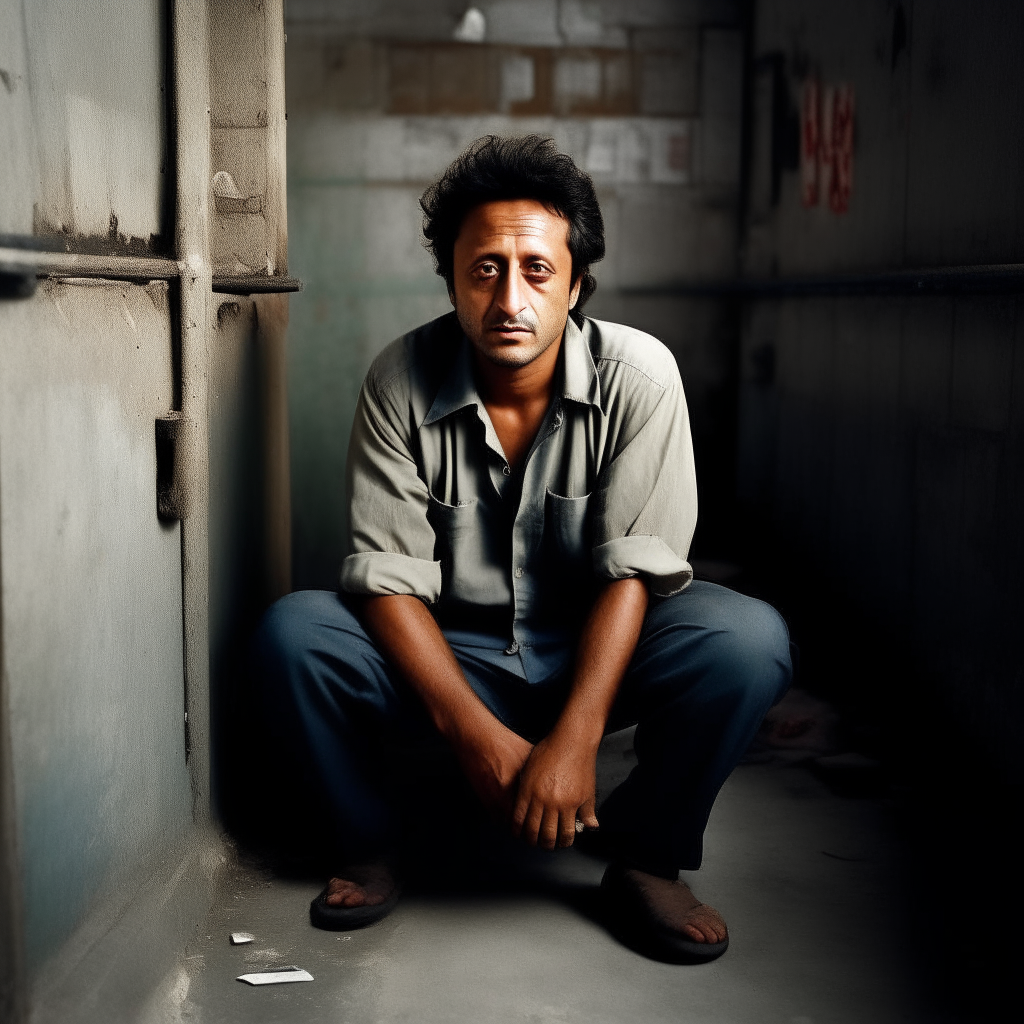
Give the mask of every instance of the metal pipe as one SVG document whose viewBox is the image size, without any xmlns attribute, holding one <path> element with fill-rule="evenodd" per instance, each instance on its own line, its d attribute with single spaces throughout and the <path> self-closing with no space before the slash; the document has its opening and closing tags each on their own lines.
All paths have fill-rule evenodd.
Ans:
<svg viewBox="0 0 1024 1024">
<path fill-rule="evenodd" d="M 180 279 L 181 423 L 176 461 L 177 485 L 182 502 L 181 538 L 185 684 L 184 724 L 192 793 L 193 817 L 197 824 L 208 822 L 211 814 L 210 781 L 209 574 L 209 402 L 210 340 L 212 329 L 212 278 L 209 245 L 210 126 L 209 117 L 209 57 L 207 0 L 175 0 L 173 11 L 173 50 L 176 150 L 176 248 Z"/>
<path fill-rule="evenodd" d="M 73 253 L 42 252 L 19 248 L 0 247 L 0 265 L 16 266 L 30 271 L 39 276 L 97 277 L 121 280 L 142 280 L 173 279 L 179 277 L 180 269 L 176 260 L 145 257 L 115 256 Z"/>
</svg>

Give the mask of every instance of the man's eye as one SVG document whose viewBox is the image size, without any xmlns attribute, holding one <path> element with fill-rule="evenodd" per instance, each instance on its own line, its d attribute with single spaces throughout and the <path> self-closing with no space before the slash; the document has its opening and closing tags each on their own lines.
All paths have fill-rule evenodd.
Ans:
<svg viewBox="0 0 1024 1024">
<path fill-rule="evenodd" d="M 546 274 L 550 272 L 544 264 L 534 263 L 529 265 L 530 272 L 536 274 Z"/>
<path fill-rule="evenodd" d="M 480 276 L 494 276 L 497 272 L 497 267 L 493 264 L 483 264 L 479 266 L 477 271 Z"/>
</svg>

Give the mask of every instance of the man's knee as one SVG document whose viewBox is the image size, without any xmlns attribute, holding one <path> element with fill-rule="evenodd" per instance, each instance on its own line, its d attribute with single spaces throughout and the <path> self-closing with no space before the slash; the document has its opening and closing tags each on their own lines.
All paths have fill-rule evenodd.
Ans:
<svg viewBox="0 0 1024 1024">
<path fill-rule="evenodd" d="M 715 633 L 716 660 L 726 672 L 728 682 L 737 692 L 737 696 L 766 709 L 780 699 L 790 684 L 792 673 L 789 634 L 784 620 L 776 610 L 765 602 L 736 594 L 728 623 L 723 623 Z"/>
<path fill-rule="evenodd" d="M 254 637 L 253 647 L 257 669 L 269 676 L 288 676 L 312 654 L 325 646 L 325 641 L 331 646 L 344 646 L 340 634 L 351 633 L 354 638 L 363 633 L 355 617 L 340 600 L 336 592 L 308 590 L 290 593 L 279 599 L 266 611 Z"/>
<path fill-rule="evenodd" d="M 696 640 L 693 653 L 683 658 L 696 657 L 697 662 L 688 662 L 712 679 L 718 696 L 729 694 L 737 701 L 766 709 L 780 698 L 788 688 L 792 673 L 788 629 L 780 614 L 766 603 L 713 584 L 695 583 L 692 588 L 656 607 L 649 626 L 668 637 L 677 636 L 688 646 Z M 673 650 L 670 639 L 666 652 Z"/>
<path fill-rule="evenodd" d="M 281 597 L 265 612 L 254 638 L 254 646 L 258 661 L 264 668 L 277 667 L 292 660 L 300 646 L 315 613 L 317 592 L 298 591 Z"/>
</svg>

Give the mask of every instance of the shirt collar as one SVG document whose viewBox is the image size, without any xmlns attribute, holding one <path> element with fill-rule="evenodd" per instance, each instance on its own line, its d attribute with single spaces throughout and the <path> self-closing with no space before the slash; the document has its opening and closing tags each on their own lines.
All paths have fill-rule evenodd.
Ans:
<svg viewBox="0 0 1024 1024">
<path fill-rule="evenodd" d="M 563 335 L 563 377 L 562 398 L 582 404 L 589 404 L 601 408 L 599 379 L 593 357 L 583 333 L 570 316 Z M 428 426 L 460 410 L 472 406 L 483 407 L 473 378 L 470 343 L 464 334 L 451 367 L 420 426 Z"/>
<path fill-rule="evenodd" d="M 596 367 L 591 351 L 583 332 L 570 315 L 563 338 L 563 359 L 564 371 L 563 398 L 582 404 L 589 404 L 601 409 L 600 385 Z"/>
<path fill-rule="evenodd" d="M 455 358 L 421 425 L 427 426 L 466 407 L 483 405 L 473 379 L 471 360 L 470 343 L 463 333 L 460 339 Z"/>
</svg>

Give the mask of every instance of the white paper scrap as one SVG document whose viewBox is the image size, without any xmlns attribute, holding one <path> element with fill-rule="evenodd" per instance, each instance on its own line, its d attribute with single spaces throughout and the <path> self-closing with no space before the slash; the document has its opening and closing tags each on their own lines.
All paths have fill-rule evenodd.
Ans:
<svg viewBox="0 0 1024 1024">
<path fill-rule="evenodd" d="M 313 976 L 306 971 L 296 966 L 289 966 L 273 971 L 247 974 L 239 976 L 237 980 L 253 985 L 264 985 L 291 982 L 310 981 L 314 980 Z"/>
<path fill-rule="evenodd" d="M 247 944 L 253 942 L 255 937 L 253 934 L 246 932 L 232 932 L 230 935 L 230 940 L 233 945 L 238 945 Z"/>
</svg>

